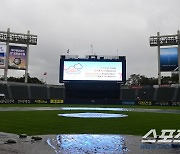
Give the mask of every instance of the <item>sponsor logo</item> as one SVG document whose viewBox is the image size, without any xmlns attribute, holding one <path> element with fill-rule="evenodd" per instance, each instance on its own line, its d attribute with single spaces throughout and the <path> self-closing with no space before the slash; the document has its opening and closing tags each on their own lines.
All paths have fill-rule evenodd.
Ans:
<svg viewBox="0 0 180 154">
<path fill-rule="evenodd" d="M 151 106 L 152 104 L 152 102 L 150 101 L 138 101 L 138 105 L 144 105 Z"/>
<path fill-rule="evenodd" d="M 14 104 L 15 102 L 15 100 L 11 99 L 2 99 L 1 101 L 0 99 L 0 104 Z"/>
<path fill-rule="evenodd" d="M 135 101 L 122 101 L 122 105 L 135 105 Z"/>
<path fill-rule="evenodd" d="M 180 106 L 180 102 L 172 102 L 172 106 Z"/>
<path fill-rule="evenodd" d="M 50 103 L 64 103 L 64 101 L 60 99 L 52 99 L 51 98 Z"/>
<path fill-rule="evenodd" d="M 41 103 L 39 104 L 44 103 L 48 103 L 48 101 L 46 100 L 36 100 L 33 102 L 37 103 Z"/>
<path fill-rule="evenodd" d="M 166 106 L 170 105 L 169 104 L 169 102 L 155 102 L 155 105 Z"/>
<path fill-rule="evenodd" d="M 17 100 L 17 103 L 22 104 L 30 104 L 32 102 L 29 100 Z"/>
</svg>

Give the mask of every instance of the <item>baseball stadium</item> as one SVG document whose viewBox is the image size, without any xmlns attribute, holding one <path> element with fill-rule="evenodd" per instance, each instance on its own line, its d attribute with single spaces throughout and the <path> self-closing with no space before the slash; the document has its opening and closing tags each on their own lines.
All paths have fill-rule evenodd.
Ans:
<svg viewBox="0 0 180 154">
<path fill-rule="evenodd" d="M 37 41 L 36 35 L 14 33 L 8 32 L 0 32 L 0 41 L 7 43 L 7 51 L 10 50 L 4 59 L 6 59 L 4 66 L 4 80 L 0 80 L 0 154 L 13 153 L 53 153 L 62 154 L 79 153 L 83 154 L 87 153 L 91 154 L 96 153 L 114 154 L 139 153 L 180 153 L 180 123 L 180 89 L 179 84 L 163 85 L 159 79 L 158 85 L 144 86 L 126 86 L 126 63 L 128 63 L 125 56 L 108 56 L 88 55 L 83 58 L 71 55 L 60 55 L 59 62 L 59 85 L 42 84 L 28 83 L 26 78 L 24 83 L 13 82 L 7 81 L 7 69 L 23 69 L 22 63 L 24 54 L 15 54 L 15 52 L 28 52 L 29 45 L 36 45 Z M 177 50 L 180 50 L 179 45 L 178 35 L 171 36 L 156 36 L 150 37 L 150 46 L 158 46 L 158 54 L 162 45 L 178 45 Z M 160 54 L 159 59 L 159 72 L 158 76 L 160 79 L 162 71 L 166 70 L 171 71 L 178 67 L 172 63 L 164 64 L 167 57 L 163 57 L 163 65 L 161 69 Z M 10 43 L 26 44 L 27 48 L 9 46 Z M 14 55 L 13 65 L 9 68 L 11 59 L 7 60 L 11 55 Z M 28 74 L 27 63 L 25 69 L 25 78 Z M 21 34 L 24 39 L 18 37 Z M 0 59 L 2 63 L 3 55 Z M 21 58 L 16 58 L 17 55 Z"/>
</svg>

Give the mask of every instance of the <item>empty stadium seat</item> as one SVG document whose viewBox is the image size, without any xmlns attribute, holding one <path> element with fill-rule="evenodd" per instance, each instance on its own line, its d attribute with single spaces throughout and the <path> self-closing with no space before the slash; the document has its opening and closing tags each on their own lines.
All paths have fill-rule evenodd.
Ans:
<svg viewBox="0 0 180 154">
<path fill-rule="evenodd" d="M 135 100 L 136 98 L 136 97 L 135 93 L 136 89 L 122 89 L 121 92 L 121 99 L 124 100 Z"/>
<path fill-rule="evenodd" d="M 160 88 L 162 87 L 158 88 L 156 100 L 159 101 L 172 101 L 174 97 L 175 89 L 176 88 L 169 88 L 171 87 L 167 88 L 169 87 L 164 88 L 166 87 Z"/>
<path fill-rule="evenodd" d="M 154 95 L 155 89 L 153 88 L 141 88 L 143 89 L 138 89 L 138 95 L 141 100 L 147 100 L 152 101 L 154 99 Z"/>
</svg>

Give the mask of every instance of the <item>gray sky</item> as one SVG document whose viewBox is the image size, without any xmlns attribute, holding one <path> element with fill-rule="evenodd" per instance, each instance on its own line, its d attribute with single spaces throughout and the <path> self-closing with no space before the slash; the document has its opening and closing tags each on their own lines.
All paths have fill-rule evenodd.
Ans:
<svg viewBox="0 0 180 154">
<path fill-rule="evenodd" d="M 27 33 L 27 30 L 30 30 L 32 34 L 38 35 L 38 46 L 30 46 L 29 69 L 30 76 L 35 76 L 42 80 L 44 72 L 47 72 L 47 82 L 50 84 L 58 84 L 59 72 L 59 59 L 61 54 L 66 54 L 67 49 L 70 49 L 70 54 L 82 56 L 91 54 L 91 45 L 93 43 L 94 53 L 98 55 L 117 55 L 117 49 L 119 55 L 126 56 L 127 62 L 127 78 L 134 73 L 144 75 L 150 77 L 157 77 L 157 47 L 149 47 L 149 37 L 155 35 L 159 31 L 161 35 L 176 34 L 178 29 L 180 29 L 180 0 L 1 0 L 0 11 L 0 31 L 6 31 L 8 27 L 12 32 Z M 22 76 L 25 71 L 9 70 L 8 72 L 8 76 Z M 0 73 L 3 74 L 2 69 Z"/>
</svg>

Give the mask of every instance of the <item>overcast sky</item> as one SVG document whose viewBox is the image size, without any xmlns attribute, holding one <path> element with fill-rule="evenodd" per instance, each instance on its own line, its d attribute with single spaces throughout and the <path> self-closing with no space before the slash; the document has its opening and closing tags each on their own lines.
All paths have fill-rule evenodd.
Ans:
<svg viewBox="0 0 180 154">
<path fill-rule="evenodd" d="M 115 55 L 126 56 L 127 62 L 127 79 L 132 73 L 144 75 L 150 77 L 157 77 L 157 47 L 149 47 L 149 37 L 155 35 L 159 31 L 161 35 L 176 34 L 178 29 L 180 29 L 180 0 L 1 0 L 0 11 L 0 31 L 7 31 L 8 27 L 12 32 L 23 33 L 27 33 L 28 29 L 33 34 L 38 35 L 38 46 L 30 46 L 29 69 L 30 76 L 42 79 L 44 72 L 47 72 L 47 83 L 52 84 L 58 84 L 59 72 L 59 63 L 60 55 L 66 54 L 67 49 L 70 49 L 70 54 L 82 56 L 92 54 L 91 45 L 93 45 L 94 53 L 98 55 Z M 9 70 L 8 72 L 8 76 L 22 76 L 25 71 Z M 3 75 L 2 69 L 0 72 Z"/>
</svg>

